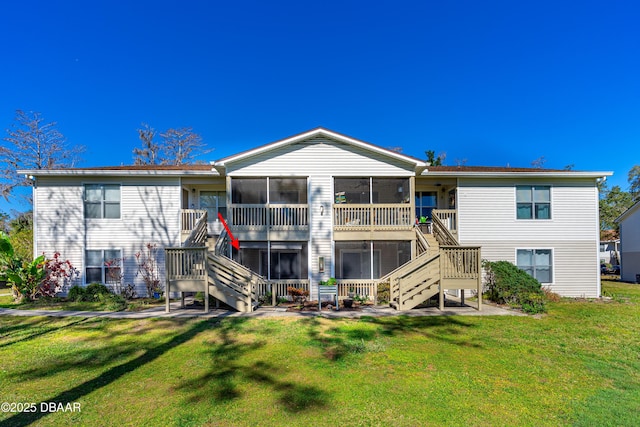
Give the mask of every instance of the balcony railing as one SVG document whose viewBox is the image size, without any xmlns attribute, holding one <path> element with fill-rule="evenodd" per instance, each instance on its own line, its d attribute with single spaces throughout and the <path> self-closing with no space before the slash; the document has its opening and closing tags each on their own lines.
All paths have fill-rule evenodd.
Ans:
<svg viewBox="0 0 640 427">
<path fill-rule="evenodd" d="M 236 230 L 256 230 L 258 231 L 267 229 L 276 230 L 304 230 L 308 229 L 309 219 L 309 212 L 308 205 L 290 204 L 238 204 L 230 206 L 229 210 L 230 222 Z"/>
<path fill-rule="evenodd" d="M 434 209 L 432 212 L 433 215 L 438 217 L 443 225 L 451 232 L 454 236 L 457 235 L 458 228 L 457 219 L 457 211 L 454 209 Z"/>
<path fill-rule="evenodd" d="M 364 231 L 373 230 L 377 231 L 386 230 L 410 230 L 414 224 L 415 220 L 410 204 L 334 204 L 334 229 L 340 231 Z"/>
</svg>

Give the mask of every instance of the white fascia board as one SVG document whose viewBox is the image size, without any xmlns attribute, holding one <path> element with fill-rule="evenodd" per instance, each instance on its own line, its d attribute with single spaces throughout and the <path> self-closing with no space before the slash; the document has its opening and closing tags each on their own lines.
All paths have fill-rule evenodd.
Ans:
<svg viewBox="0 0 640 427">
<path fill-rule="evenodd" d="M 363 149 L 369 151 L 375 152 L 386 156 L 395 158 L 401 161 L 412 164 L 416 167 L 426 167 L 425 163 L 419 160 L 375 146 L 375 145 L 363 142 L 325 129 L 319 128 L 278 141 L 235 155 L 213 162 L 211 163 L 215 167 L 223 167 L 232 162 L 256 155 L 308 139 L 322 135 L 338 141 L 346 143 Z"/>
<path fill-rule="evenodd" d="M 84 170 L 80 169 L 74 170 L 57 169 L 53 170 L 18 170 L 17 175 L 40 176 L 117 176 L 121 177 L 132 176 L 220 176 L 217 170 L 207 171 L 166 170 Z"/>
<path fill-rule="evenodd" d="M 503 171 L 489 172 L 457 171 L 435 171 L 431 172 L 427 169 L 422 172 L 419 176 L 442 177 L 457 177 L 455 178 L 466 177 L 494 178 L 498 177 L 505 178 L 535 178 L 539 177 L 554 178 L 591 178 L 595 179 L 605 177 L 612 176 L 614 172 L 590 172 L 560 171 L 538 172 L 534 171 L 530 172 L 509 172 Z"/>
</svg>

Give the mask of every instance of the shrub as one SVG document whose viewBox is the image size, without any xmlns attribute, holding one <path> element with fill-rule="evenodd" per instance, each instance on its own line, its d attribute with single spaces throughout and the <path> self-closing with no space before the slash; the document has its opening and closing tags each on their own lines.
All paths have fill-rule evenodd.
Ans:
<svg viewBox="0 0 640 427">
<path fill-rule="evenodd" d="M 86 301 L 91 301 L 95 302 L 100 301 L 100 297 L 102 296 L 111 294 L 110 290 L 104 285 L 100 283 L 91 283 L 85 288 Z"/>
<path fill-rule="evenodd" d="M 103 303 L 106 310 L 113 311 L 119 311 L 124 310 L 127 306 L 127 302 L 122 296 L 109 293 L 105 294 L 97 294 L 97 297 L 96 301 Z"/>
<path fill-rule="evenodd" d="M 75 268 L 73 266 L 69 260 L 62 260 L 59 252 L 55 252 L 53 258 L 45 261 L 46 276 L 40 285 L 40 295 L 53 297 L 65 287 L 71 284 L 73 280 L 79 276 L 79 271 Z"/>
<path fill-rule="evenodd" d="M 545 297 L 540 282 L 510 262 L 504 261 L 490 262 L 486 261 L 483 263 L 486 272 L 487 292 L 486 296 L 488 299 L 501 304 L 508 304 L 512 306 L 517 307 L 528 313 L 538 313 L 546 311 L 545 302 Z"/>
<path fill-rule="evenodd" d="M 292 298 L 294 302 L 303 303 L 306 301 L 306 297 L 310 294 L 307 290 L 299 288 L 293 287 L 289 287 L 288 286 L 287 291 Z"/>
<path fill-rule="evenodd" d="M 378 304 L 384 304 L 389 303 L 390 299 L 390 293 L 389 282 L 380 282 L 382 283 L 378 283 L 377 296 L 377 300 Z"/>
<path fill-rule="evenodd" d="M 71 301 L 77 301 L 77 302 L 86 300 L 86 289 L 83 287 L 77 285 L 73 285 L 69 290 L 67 295 L 67 299 Z"/>
</svg>

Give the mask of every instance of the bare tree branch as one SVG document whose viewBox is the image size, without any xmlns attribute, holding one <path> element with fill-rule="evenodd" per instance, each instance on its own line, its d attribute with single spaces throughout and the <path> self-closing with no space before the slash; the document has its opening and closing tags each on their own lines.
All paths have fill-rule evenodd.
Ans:
<svg viewBox="0 0 640 427">
<path fill-rule="evenodd" d="M 142 148 L 133 148 L 134 160 L 134 165 L 152 165 L 159 164 L 161 160 L 161 146 L 153 141 L 156 134 L 156 130 L 150 127 L 148 124 L 142 123 L 142 128 L 138 129 L 139 138 L 142 144 Z"/>
<path fill-rule="evenodd" d="M 164 157 L 162 164 L 180 165 L 186 163 L 193 162 L 195 157 L 209 153 L 213 149 L 207 149 L 200 135 L 194 132 L 190 126 L 176 129 L 171 128 L 160 135 L 163 139 L 162 146 Z"/>
<path fill-rule="evenodd" d="M 56 122 L 45 123 L 40 112 L 16 110 L 16 115 L 11 128 L 6 130 L 7 136 L 3 138 L 0 148 L 0 162 L 4 167 L 1 175 L 0 194 L 7 200 L 12 197 L 16 187 L 23 186 L 28 186 L 32 184 L 30 180 L 17 174 L 18 169 L 55 169 L 75 166 L 85 149 L 83 146 L 69 146 L 65 137 L 58 131 Z"/>
</svg>

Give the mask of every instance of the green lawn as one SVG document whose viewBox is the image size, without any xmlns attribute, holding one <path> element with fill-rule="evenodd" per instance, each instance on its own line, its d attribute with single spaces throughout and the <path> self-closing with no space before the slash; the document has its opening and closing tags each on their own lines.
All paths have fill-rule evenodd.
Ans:
<svg viewBox="0 0 640 427">
<path fill-rule="evenodd" d="M 0 402 L 43 402 L 80 403 L 81 413 L 0 413 L 0 426 L 41 425 L 196 425 L 227 426 L 338 425 L 342 426 L 493 425 L 552 425 L 607 426 L 636 425 L 640 407 L 640 285 L 605 282 L 605 293 L 613 298 L 610 302 L 565 300 L 551 304 L 547 315 L 532 317 L 405 317 L 334 320 L 319 318 L 230 318 L 219 320 L 136 320 L 25 318 L 0 316 Z"/>
</svg>

